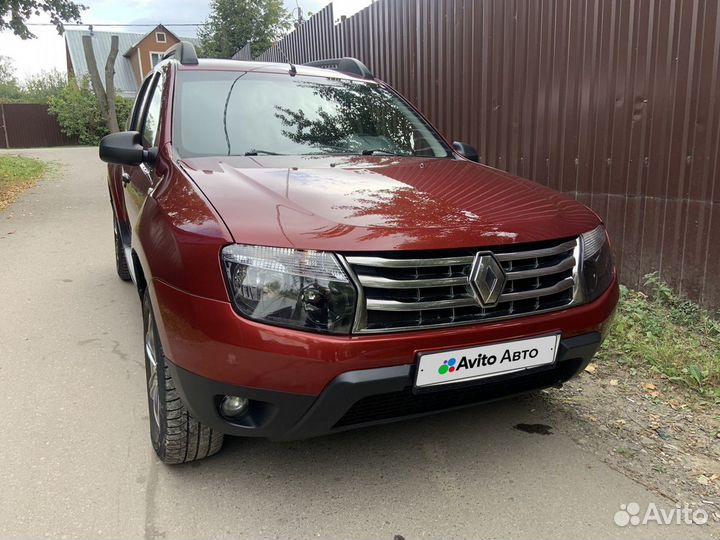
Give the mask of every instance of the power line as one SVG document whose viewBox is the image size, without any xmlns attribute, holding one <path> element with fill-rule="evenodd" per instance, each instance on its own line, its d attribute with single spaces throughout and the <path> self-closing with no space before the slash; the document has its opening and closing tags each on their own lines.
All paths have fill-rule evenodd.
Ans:
<svg viewBox="0 0 720 540">
<path fill-rule="evenodd" d="M 182 26 L 186 27 L 195 26 L 203 26 L 205 23 L 175 23 L 177 24 L 169 23 L 138 23 L 134 24 L 130 23 L 64 23 L 63 26 L 78 26 L 83 27 L 87 26 L 100 27 L 106 27 L 110 26 L 115 27 L 136 27 L 140 26 L 147 27 L 153 27 L 161 25 L 166 27 L 173 26 Z M 26 26 L 57 26 L 53 23 L 25 23 Z"/>
</svg>

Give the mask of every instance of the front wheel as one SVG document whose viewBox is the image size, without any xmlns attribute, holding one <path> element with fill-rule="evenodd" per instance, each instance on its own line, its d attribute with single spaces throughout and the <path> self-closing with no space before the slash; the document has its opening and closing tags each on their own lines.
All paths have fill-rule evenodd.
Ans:
<svg viewBox="0 0 720 540">
<path fill-rule="evenodd" d="M 155 321 L 149 293 L 146 289 L 143 299 L 143 309 L 146 376 L 151 438 L 154 450 L 162 461 L 167 464 L 179 464 L 204 458 L 219 452 L 223 443 L 223 435 L 200 423 L 191 416 L 180 399 L 170 372 L 167 368 Z"/>
</svg>

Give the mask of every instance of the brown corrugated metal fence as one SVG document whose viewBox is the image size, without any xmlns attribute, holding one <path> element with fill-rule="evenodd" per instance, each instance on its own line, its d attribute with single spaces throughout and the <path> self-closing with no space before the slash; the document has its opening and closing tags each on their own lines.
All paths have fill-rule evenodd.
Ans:
<svg viewBox="0 0 720 540">
<path fill-rule="evenodd" d="M 708 306 L 720 307 L 720 8 L 717 0 L 380 0 L 353 16 L 334 25 L 330 5 L 263 55 L 262 59 L 282 61 L 279 49 L 296 63 L 336 56 L 356 56 L 416 104 L 450 140 L 462 140 L 477 146 L 483 162 L 563 191 L 590 205 L 606 220 L 614 242 L 623 282 L 636 287 L 644 274 L 656 270 L 678 290 Z"/>
<path fill-rule="evenodd" d="M 48 113 L 48 106 L 43 104 L 0 104 L 0 148 L 26 148 L 71 145 L 78 144 L 78 140 L 68 137 L 63 133 L 56 119 Z"/>
<path fill-rule="evenodd" d="M 338 56 L 335 41 L 332 4 L 330 4 L 315 14 L 307 21 L 259 56 L 256 60 L 276 62 L 294 61 L 301 63 Z"/>
</svg>

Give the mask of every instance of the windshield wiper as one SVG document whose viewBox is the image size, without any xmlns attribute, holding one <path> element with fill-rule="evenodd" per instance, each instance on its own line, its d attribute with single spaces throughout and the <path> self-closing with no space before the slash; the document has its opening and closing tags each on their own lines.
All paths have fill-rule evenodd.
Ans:
<svg viewBox="0 0 720 540">
<path fill-rule="evenodd" d="M 275 152 L 274 152 L 263 150 L 253 150 L 245 153 L 244 155 L 247 156 L 269 155 L 275 155 L 273 156 L 281 155 L 283 155 Z"/>
<path fill-rule="evenodd" d="M 377 154 L 395 156 L 408 156 L 407 154 L 403 154 L 383 149 L 366 149 L 359 153 L 362 155 L 369 156 Z"/>
</svg>

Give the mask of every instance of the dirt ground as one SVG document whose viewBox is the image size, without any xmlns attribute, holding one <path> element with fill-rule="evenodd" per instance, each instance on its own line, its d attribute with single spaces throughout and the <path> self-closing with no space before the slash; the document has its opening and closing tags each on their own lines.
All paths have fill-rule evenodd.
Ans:
<svg viewBox="0 0 720 540">
<path fill-rule="evenodd" d="M 558 424 L 571 431 L 568 435 L 614 469 L 627 475 L 651 490 L 683 505 L 687 503 L 691 508 L 703 508 L 714 521 L 720 521 L 720 407 L 712 401 L 705 399 L 694 391 L 677 385 L 652 372 L 639 373 L 615 362 L 592 363 L 584 373 L 561 388 L 542 391 L 549 413 L 559 418 Z"/>
</svg>

